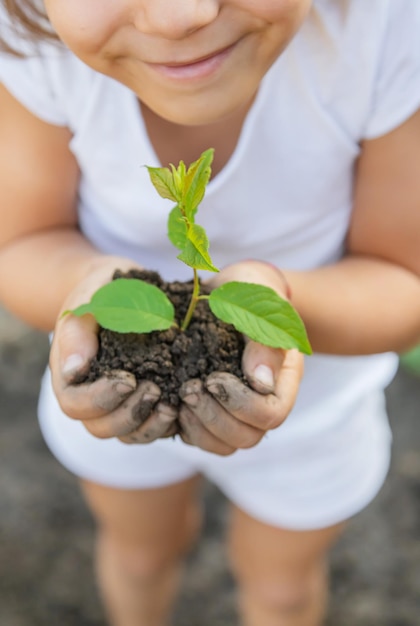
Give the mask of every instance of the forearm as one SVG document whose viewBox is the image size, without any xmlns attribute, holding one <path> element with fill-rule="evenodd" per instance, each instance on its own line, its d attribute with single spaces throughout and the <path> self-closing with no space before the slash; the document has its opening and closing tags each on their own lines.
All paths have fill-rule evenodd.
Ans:
<svg viewBox="0 0 420 626">
<path fill-rule="evenodd" d="M 73 228 L 64 227 L 33 234 L 12 242 L 0 250 L 0 302 L 9 310 L 30 325 L 45 331 L 53 330 L 56 319 L 65 299 L 72 289 L 91 272 L 104 270 L 104 281 L 112 272 L 112 257 L 105 256 L 87 241 L 80 232 Z"/>
<path fill-rule="evenodd" d="M 284 273 L 291 286 L 292 301 L 305 322 L 313 349 L 320 353 L 350 355 L 375 353 L 387 351 L 403 351 L 420 341 L 420 278 L 404 268 L 374 258 L 349 256 L 336 264 L 305 272 L 285 271 Z"/>
</svg>

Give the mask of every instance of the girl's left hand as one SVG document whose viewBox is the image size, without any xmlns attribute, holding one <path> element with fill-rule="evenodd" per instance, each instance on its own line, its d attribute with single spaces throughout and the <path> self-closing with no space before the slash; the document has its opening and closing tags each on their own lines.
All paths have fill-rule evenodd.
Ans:
<svg viewBox="0 0 420 626">
<path fill-rule="evenodd" d="M 243 382 L 233 375 L 225 372 L 215 372 L 208 377 L 204 385 L 200 380 L 194 379 L 184 384 L 180 392 L 183 402 L 180 411 L 179 420 L 182 430 L 180 437 L 187 443 L 220 455 L 228 455 L 241 448 L 249 448 L 255 446 L 268 431 L 281 425 L 293 407 L 296 398 L 303 369 L 303 356 L 296 350 L 285 351 L 266 347 L 250 341 L 244 350 L 243 365 L 244 373 L 251 387 L 246 386 Z"/>
<path fill-rule="evenodd" d="M 180 437 L 187 443 L 220 455 L 228 455 L 239 449 L 252 447 L 258 443 L 267 431 L 276 428 L 283 423 L 294 405 L 303 373 L 303 355 L 296 350 L 284 350 L 272 348 L 247 340 L 242 362 L 242 368 L 249 387 L 236 377 L 224 372 L 215 372 L 208 377 L 204 384 L 199 380 L 194 379 L 186 382 L 180 390 L 180 394 L 183 401 L 180 411 L 179 420 L 182 430 Z M 272 266 L 258 261 L 246 261 L 226 268 L 210 283 L 212 287 L 233 280 L 247 281 L 265 285 L 275 289 L 283 298 L 288 296 L 288 286 L 281 272 Z"/>
</svg>

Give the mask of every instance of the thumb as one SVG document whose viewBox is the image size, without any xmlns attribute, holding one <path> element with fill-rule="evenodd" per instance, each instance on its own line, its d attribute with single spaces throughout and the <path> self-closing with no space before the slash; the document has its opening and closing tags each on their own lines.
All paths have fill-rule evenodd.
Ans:
<svg viewBox="0 0 420 626">
<path fill-rule="evenodd" d="M 275 393 L 277 379 L 285 358 L 285 351 L 278 348 L 274 348 L 257 343 L 251 340 L 247 340 L 242 359 L 242 366 L 243 372 L 251 387 L 256 391 L 262 394 L 266 394 Z"/>
<path fill-rule="evenodd" d="M 98 325 L 93 317 L 89 314 L 79 317 L 68 314 L 58 320 L 55 330 L 50 357 L 50 366 L 53 373 L 55 372 L 69 384 L 77 382 L 88 370 L 90 362 L 98 352 Z"/>
</svg>

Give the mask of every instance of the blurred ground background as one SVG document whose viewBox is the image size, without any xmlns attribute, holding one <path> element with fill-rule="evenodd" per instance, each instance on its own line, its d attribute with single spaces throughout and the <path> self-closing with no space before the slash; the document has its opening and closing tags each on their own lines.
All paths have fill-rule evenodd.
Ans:
<svg viewBox="0 0 420 626">
<path fill-rule="evenodd" d="M 48 343 L 45 335 L 30 330 L 0 310 L 0 626 L 106 626 L 93 581 L 91 561 L 93 529 L 91 520 L 79 495 L 76 480 L 51 457 L 40 435 L 35 415 L 39 382 L 47 360 Z M 394 458 L 389 478 L 379 497 L 352 522 L 333 554 L 331 607 L 328 626 L 420 626 L 420 376 L 402 367 L 388 391 L 388 404 L 394 436 Z M 223 555 L 223 531 L 226 509 L 223 496 L 209 484 L 204 493 L 207 515 L 202 542 L 190 558 L 181 597 L 176 612 L 176 626 L 236 626 L 233 585 Z"/>
</svg>

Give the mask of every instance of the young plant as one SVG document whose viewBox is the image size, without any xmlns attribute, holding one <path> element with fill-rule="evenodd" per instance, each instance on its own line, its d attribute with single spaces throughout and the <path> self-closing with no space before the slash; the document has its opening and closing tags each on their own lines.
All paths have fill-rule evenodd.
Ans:
<svg viewBox="0 0 420 626">
<path fill-rule="evenodd" d="M 177 258 L 193 269 L 193 291 L 187 312 L 180 326 L 180 331 L 186 331 L 199 300 L 207 300 L 213 314 L 253 340 L 272 347 L 287 349 L 296 348 L 305 354 L 311 354 L 311 349 L 302 320 L 290 303 L 279 296 L 274 290 L 258 284 L 242 282 L 228 282 L 213 290 L 209 295 L 201 294 L 198 270 L 218 272 L 209 254 L 209 243 L 205 230 L 195 222 L 198 207 L 202 200 L 210 177 L 214 150 L 208 149 L 187 168 L 182 160 L 177 167 L 171 164 L 170 168 L 160 168 L 148 167 L 150 179 L 160 196 L 175 203 L 168 217 L 168 236 L 173 245 L 180 251 Z M 90 302 L 68 312 L 78 316 L 91 313 L 102 327 L 120 333 L 145 333 L 164 330 L 176 325 L 174 307 L 166 295 L 157 287 L 141 280 L 119 278 L 98 289 L 93 295 Z"/>
</svg>

